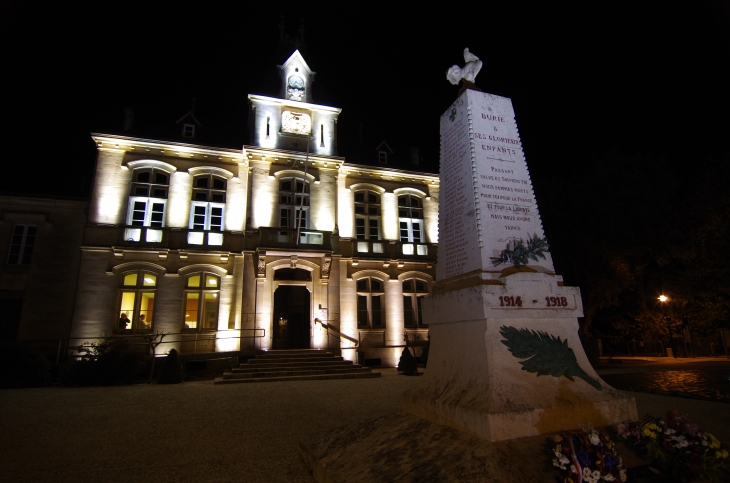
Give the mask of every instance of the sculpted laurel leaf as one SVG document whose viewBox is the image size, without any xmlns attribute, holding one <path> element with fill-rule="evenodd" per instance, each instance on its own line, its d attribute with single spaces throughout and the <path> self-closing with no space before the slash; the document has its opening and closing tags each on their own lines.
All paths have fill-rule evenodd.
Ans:
<svg viewBox="0 0 730 483">
<path fill-rule="evenodd" d="M 506 339 L 501 341 L 517 359 L 527 359 L 520 362 L 522 369 L 528 372 L 537 374 L 537 376 L 548 375 L 555 377 L 564 376 L 571 381 L 576 377 L 583 379 L 597 390 L 602 391 L 600 383 L 588 375 L 578 364 L 574 351 L 568 346 L 567 341 L 541 331 L 532 331 L 528 329 L 517 329 L 513 327 L 502 326 L 499 333 Z"/>
</svg>

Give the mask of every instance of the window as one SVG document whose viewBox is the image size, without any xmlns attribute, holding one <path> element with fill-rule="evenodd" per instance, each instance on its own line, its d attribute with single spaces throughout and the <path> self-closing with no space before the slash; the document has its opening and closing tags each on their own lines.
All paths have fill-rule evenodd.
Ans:
<svg viewBox="0 0 730 483">
<path fill-rule="evenodd" d="M 151 331 L 153 327 L 155 310 L 155 301 L 157 276 L 147 272 L 140 271 L 122 274 L 122 281 L 119 296 L 118 322 L 115 331 L 124 333 L 129 332 L 138 332 Z"/>
<path fill-rule="evenodd" d="M 169 189 L 169 173 L 158 169 L 139 169 L 134 171 L 133 180 L 131 187 L 127 220 L 127 225 L 141 227 L 163 227 L 164 223 L 166 203 Z M 140 241 L 142 229 L 129 228 L 125 230 L 125 241 Z M 146 242 L 161 242 L 162 230 L 146 230 Z"/>
<path fill-rule="evenodd" d="M 195 125 L 193 124 L 184 124 L 183 126 L 182 137 L 191 139 L 195 137 Z"/>
<path fill-rule="evenodd" d="M 194 177 L 193 191 L 190 212 L 189 229 L 212 232 L 223 232 L 223 217 L 225 208 L 226 186 L 226 179 L 213 175 L 203 175 Z M 188 243 L 195 244 L 204 244 L 204 233 L 191 231 L 188 235 Z M 208 233 L 207 245 L 222 245 L 222 234 L 216 233 Z"/>
<path fill-rule="evenodd" d="M 428 295 L 428 285 L 426 281 L 414 278 L 405 280 L 402 283 L 404 312 L 404 326 L 413 328 L 420 327 L 428 327 L 423 322 L 421 304 L 423 298 Z"/>
<path fill-rule="evenodd" d="M 280 180 L 279 201 L 279 226 L 283 228 L 297 228 L 301 212 L 301 228 L 307 229 L 307 217 L 309 206 L 309 184 L 305 180 L 298 178 L 289 178 Z"/>
<path fill-rule="evenodd" d="M 220 277 L 207 273 L 198 273 L 189 276 L 186 281 L 183 330 L 216 330 L 218 322 L 218 301 L 220 290 Z"/>
<path fill-rule="evenodd" d="M 368 277 L 357 280 L 357 320 L 359 328 L 380 328 L 384 327 L 384 294 L 383 290 L 384 286 L 384 282 L 375 278 Z"/>
<path fill-rule="evenodd" d="M 425 243 L 423 224 L 423 206 L 422 201 L 419 197 L 412 195 L 400 195 L 398 199 L 399 225 L 400 233 L 400 241 L 403 243 Z"/>
<path fill-rule="evenodd" d="M 37 226 L 27 225 L 15 225 L 13 231 L 7 263 L 13 265 L 26 265 L 30 264 L 32 254 L 37 230 Z"/>
<path fill-rule="evenodd" d="M 373 191 L 365 190 L 354 192 L 355 206 L 356 238 L 362 240 L 367 239 L 376 240 L 380 240 L 380 219 L 381 213 L 380 194 Z"/>
<path fill-rule="evenodd" d="M 378 162 L 381 164 L 387 164 L 388 157 L 388 153 L 385 151 L 379 151 L 378 154 Z"/>
</svg>

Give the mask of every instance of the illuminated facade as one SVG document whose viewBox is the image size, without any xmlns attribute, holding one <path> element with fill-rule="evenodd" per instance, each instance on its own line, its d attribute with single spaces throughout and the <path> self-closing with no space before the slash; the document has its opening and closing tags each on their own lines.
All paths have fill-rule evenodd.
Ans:
<svg viewBox="0 0 730 483">
<path fill-rule="evenodd" d="M 250 144 L 239 150 L 105 134 L 93 134 L 98 150 L 97 166 L 82 249 L 71 337 L 76 341 L 114 335 L 137 335 L 160 331 L 174 334 L 158 351 L 174 347 L 183 352 L 217 352 L 288 348 L 317 348 L 341 350 L 346 359 L 381 359 L 382 365 L 397 365 L 406 333 L 424 343 L 428 329 L 421 324 L 420 299 L 429 295 L 434 280 L 438 232 L 438 175 L 400 170 L 384 164 L 376 166 L 354 165 L 337 155 L 337 120 L 341 109 L 314 104 L 310 92 L 315 75 L 297 50 L 280 68 L 282 86 L 279 97 L 250 95 Z"/>
</svg>

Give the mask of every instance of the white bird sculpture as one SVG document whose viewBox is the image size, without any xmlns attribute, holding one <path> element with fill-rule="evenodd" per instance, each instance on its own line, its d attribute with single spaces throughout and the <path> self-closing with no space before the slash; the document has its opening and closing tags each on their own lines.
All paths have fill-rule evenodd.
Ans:
<svg viewBox="0 0 730 483">
<path fill-rule="evenodd" d="M 468 48 L 464 48 L 464 54 L 465 64 L 463 69 L 456 65 L 454 65 L 447 70 L 446 77 L 452 85 L 458 85 L 462 78 L 463 79 L 471 83 L 475 83 L 475 79 L 481 68 L 483 63 L 479 58 L 470 52 Z"/>
</svg>

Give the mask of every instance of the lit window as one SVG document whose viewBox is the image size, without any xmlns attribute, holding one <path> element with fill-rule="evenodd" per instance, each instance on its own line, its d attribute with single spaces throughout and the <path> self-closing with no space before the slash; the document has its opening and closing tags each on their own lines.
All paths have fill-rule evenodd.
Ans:
<svg viewBox="0 0 730 483">
<path fill-rule="evenodd" d="M 225 209 L 226 191 L 226 179 L 213 175 L 205 175 L 195 177 L 191 204 L 189 224 L 189 229 L 213 232 L 223 232 L 223 218 Z M 191 232 L 188 236 L 188 243 L 195 244 L 203 244 L 203 233 L 197 232 Z M 208 235 L 208 245 L 222 245 L 222 235 L 215 236 Z"/>
<path fill-rule="evenodd" d="M 124 333 L 152 331 L 155 311 L 155 300 L 157 281 L 157 276 L 151 273 L 139 271 L 140 272 L 129 272 L 122 275 L 119 296 L 117 325 L 114 330 Z"/>
<path fill-rule="evenodd" d="M 412 195 L 400 195 L 398 199 L 400 241 L 404 243 L 425 243 L 423 224 L 424 226 L 423 215 L 423 206 L 422 201 L 419 197 Z"/>
<path fill-rule="evenodd" d="M 307 229 L 307 216 L 309 208 L 309 183 L 303 179 L 297 178 L 288 178 L 280 180 L 279 191 L 279 226 L 283 228 L 290 228 L 295 229 L 301 219 L 301 228 Z"/>
<path fill-rule="evenodd" d="M 220 291 L 220 277 L 205 272 L 194 274 L 189 276 L 186 281 L 183 330 L 213 330 L 217 329 L 218 321 L 218 302 Z"/>
<path fill-rule="evenodd" d="M 369 277 L 360 279 L 356 281 L 357 291 L 357 319 L 359 328 L 384 328 L 384 281 L 375 278 Z"/>
<path fill-rule="evenodd" d="M 428 296 L 428 285 L 426 281 L 415 278 L 402 281 L 404 313 L 404 323 L 405 327 L 428 327 L 424 323 L 423 325 L 421 303 L 423 298 Z"/>
<path fill-rule="evenodd" d="M 151 227 L 164 227 L 165 211 L 169 188 L 169 173 L 158 169 L 139 169 L 134 171 L 133 180 L 130 191 L 127 225 Z"/>
<path fill-rule="evenodd" d="M 381 199 L 379 194 L 373 191 L 365 190 L 354 192 L 355 207 L 356 238 L 361 239 L 380 240 Z"/>
<path fill-rule="evenodd" d="M 13 231 L 7 263 L 14 265 L 26 265 L 30 263 L 37 231 L 37 227 L 30 225 L 15 225 Z"/>
</svg>

